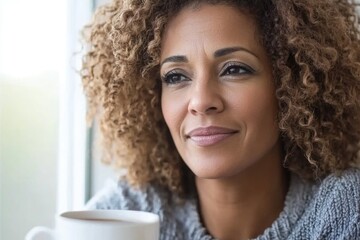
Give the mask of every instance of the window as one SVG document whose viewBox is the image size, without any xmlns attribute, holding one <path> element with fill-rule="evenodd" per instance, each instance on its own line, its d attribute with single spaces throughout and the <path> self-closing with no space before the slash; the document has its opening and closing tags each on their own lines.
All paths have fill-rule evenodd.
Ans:
<svg viewBox="0 0 360 240">
<path fill-rule="evenodd" d="M 78 208 L 83 204 L 86 198 L 86 129 L 84 120 L 85 110 L 85 103 L 78 74 L 81 56 L 74 54 L 81 49 L 79 41 L 79 30 L 83 24 L 89 21 L 92 9 L 92 0 L 71 1 L 55 0 L 1 0 L 0 5 L 0 192 L 0 239 L 23 239 L 27 231 L 35 225 L 54 226 L 54 215 L 60 211 Z"/>
<path fill-rule="evenodd" d="M 103 188 L 106 183 L 109 179 L 114 181 L 122 172 L 118 170 L 114 170 L 111 166 L 105 165 L 101 162 L 101 148 L 99 140 L 98 142 L 100 132 L 97 126 L 95 125 L 88 131 L 87 138 L 88 145 L 86 147 L 89 154 L 88 163 L 88 176 L 87 180 L 88 180 L 86 200 L 87 200 L 102 188 Z M 111 0 L 95 0 L 94 6 L 96 7 L 110 1 Z"/>
</svg>

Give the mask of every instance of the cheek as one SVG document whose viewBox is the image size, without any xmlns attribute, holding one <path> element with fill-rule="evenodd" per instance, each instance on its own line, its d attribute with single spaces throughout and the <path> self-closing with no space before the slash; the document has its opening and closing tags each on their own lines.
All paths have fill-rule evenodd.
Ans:
<svg viewBox="0 0 360 240">
<path fill-rule="evenodd" d="M 176 139 L 176 133 L 180 133 L 180 130 L 183 118 L 184 112 L 184 102 L 168 93 L 163 93 L 161 99 L 161 105 L 162 113 L 164 117 L 166 123 L 174 139 L 175 137 Z"/>
<path fill-rule="evenodd" d="M 238 93 L 237 101 L 230 101 L 234 103 L 233 108 L 237 109 L 237 115 L 242 119 L 248 127 L 252 126 L 261 129 L 265 127 L 271 127 L 275 124 L 276 126 L 277 111 L 278 113 L 277 102 L 273 91 L 270 90 L 273 88 L 266 87 L 262 88 L 256 87 L 246 89 L 240 94 Z M 232 98 L 236 98 L 235 94 Z"/>
<path fill-rule="evenodd" d="M 263 138 L 259 143 L 261 142 L 266 145 L 267 143 L 271 145 L 273 142 L 277 141 L 279 132 L 277 121 L 278 108 L 276 99 L 274 95 L 265 92 L 254 100 L 254 108 L 252 112 L 252 122 L 249 130 L 251 131 L 256 139 L 260 139 Z"/>
</svg>

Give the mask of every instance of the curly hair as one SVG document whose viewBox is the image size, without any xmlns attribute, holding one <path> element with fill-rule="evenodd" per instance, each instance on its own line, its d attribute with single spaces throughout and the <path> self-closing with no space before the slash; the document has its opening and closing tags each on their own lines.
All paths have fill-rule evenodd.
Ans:
<svg viewBox="0 0 360 240">
<path fill-rule="evenodd" d="M 284 153 L 284 166 L 305 179 L 314 180 L 356 165 L 358 161 L 360 130 L 360 60 L 359 27 L 356 10 L 356 3 L 345 0 L 215 0 L 115 0 L 98 8 L 92 23 L 84 28 L 84 38 L 89 47 L 83 60 L 82 79 L 88 102 L 88 121 L 99 118 L 102 137 L 104 161 L 127 169 L 127 177 L 132 185 L 141 185 L 151 182 L 156 182 L 175 192 L 182 193 L 187 187 L 186 179 L 192 174 L 183 162 L 176 149 L 162 115 L 160 103 L 161 89 L 159 67 L 162 33 L 170 19 L 185 7 L 195 7 L 201 4 L 228 4 L 245 11 L 256 19 L 261 34 L 261 41 L 271 59 L 279 108 L 278 121 Z"/>
</svg>

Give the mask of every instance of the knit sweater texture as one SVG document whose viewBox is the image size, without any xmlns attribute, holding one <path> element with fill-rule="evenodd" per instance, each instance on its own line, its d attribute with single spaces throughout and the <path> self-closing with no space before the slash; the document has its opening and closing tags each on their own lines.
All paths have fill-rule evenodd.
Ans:
<svg viewBox="0 0 360 240">
<path fill-rule="evenodd" d="M 283 209 L 276 220 L 262 234 L 254 239 L 259 240 L 287 239 L 300 240 L 304 239 L 349 240 L 360 239 L 360 170 L 348 169 L 339 176 L 331 175 L 315 184 L 304 181 L 292 174 Z M 140 189 L 131 187 L 126 181 L 122 180 L 108 185 L 91 199 L 87 205 L 87 209 L 118 209 L 139 210 L 151 212 L 158 214 L 160 218 L 160 240 L 207 240 L 216 239 L 207 232 L 200 219 L 196 198 L 192 197 L 181 201 L 172 193 L 161 187 L 153 185 Z"/>
</svg>

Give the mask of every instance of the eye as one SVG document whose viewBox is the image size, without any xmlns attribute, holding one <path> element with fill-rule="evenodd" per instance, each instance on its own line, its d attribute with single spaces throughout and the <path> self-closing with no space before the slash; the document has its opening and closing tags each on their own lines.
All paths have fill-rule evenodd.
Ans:
<svg viewBox="0 0 360 240">
<path fill-rule="evenodd" d="M 168 85 L 172 85 L 181 83 L 186 81 L 190 81 L 190 79 L 182 73 L 177 70 L 172 70 L 161 77 L 163 82 L 167 84 Z"/>
<path fill-rule="evenodd" d="M 233 62 L 225 64 L 221 73 L 220 76 L 232 75 L 241 75 L 254 73 L 254 69 L 249 66 L 245 64 L 241 63 L 236 63 Z"/>
</svg>

